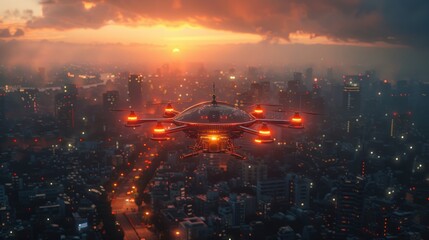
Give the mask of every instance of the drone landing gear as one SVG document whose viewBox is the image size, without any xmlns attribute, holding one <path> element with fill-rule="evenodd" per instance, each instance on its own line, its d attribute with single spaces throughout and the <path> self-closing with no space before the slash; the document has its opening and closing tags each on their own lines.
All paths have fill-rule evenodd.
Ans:
<svg viewBox="0 0 429 240">
<path fill-rule="evenodd" d="M 228 139 L 225 143 L 224 148 L 222 149 L 215 149 L 208 147 L 204 145 L 203 141 L 197 141 L 194 146 L 189 146 L 189 150 L 190 149 L 194 151 L 180 156 L 181 159 L 192 157 L 198 155 L 202 153 L 225 153 L 230 155 L 236 158 L 244 160 L 246 159 L 246 156 L 240 154 L 234 151 L 237 149 L 241 147 L 235 147 L 232 141 Z"/>
</svg>

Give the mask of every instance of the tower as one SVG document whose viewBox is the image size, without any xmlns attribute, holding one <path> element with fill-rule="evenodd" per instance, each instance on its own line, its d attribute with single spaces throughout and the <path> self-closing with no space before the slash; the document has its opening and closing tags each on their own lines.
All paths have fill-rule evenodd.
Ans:
<svg viewBox="0 0 429 240">
<path fill-rule="evenodd" d="M 343 112 L 346 119 L 345 125 L 346 133 L 351 133 L 358 129 L 358 120 L 356 120 L 360 113 L 361 104 L 360 75 L 349 75 L 343 77 L 344 82 L 343 91 Z"/>
</svg>

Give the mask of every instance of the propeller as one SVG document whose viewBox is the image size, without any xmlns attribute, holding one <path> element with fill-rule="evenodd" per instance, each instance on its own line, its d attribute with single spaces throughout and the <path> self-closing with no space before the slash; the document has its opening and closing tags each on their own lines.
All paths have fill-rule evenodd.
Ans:
<svg viewBox="0 0 429 240">
<path fill-rule="evenodd" d="M 245 103 L 239 103 L 246 106 L 261 106 L 276 107 L 284 107 L 284 105 L 277 104 L 263 103 L 249 103 L 243 102 Z"/>
<path fill-rule="evenodd" d="M 153 102 L 145 104 L 148 105 L 159 105 L 174 104 L 186 103 L 190 103 L 191 102 L 190 100 L 186 100 L 185 102 L 185 100 L 175 101 L 169 101 L 163 100 L 159 102 Z"/>
<path fill-rule="evenodd" d="M 284 113 L 290 112 L 288 113 L 292 112 L 295 113 L 295 112 L 311 115 L 326 115 L 323 113 L 312 112 L 302 111 L 290 110 L 280 109 L 280 108 L 275 110 L 271 110 L 271 112 L 286 112 Z"/>
</svg>

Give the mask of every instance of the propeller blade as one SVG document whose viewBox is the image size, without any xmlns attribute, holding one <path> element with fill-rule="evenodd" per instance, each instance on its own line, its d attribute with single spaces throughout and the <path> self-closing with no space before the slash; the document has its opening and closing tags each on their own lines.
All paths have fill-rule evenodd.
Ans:
<svg viewBox="0 0 429 240">
<path fill-rule="evenodd" d="M 310 115 L 326 115 L 323 113 L 311 112 L 303 111 L 287 110 L 281 109 L 277 109 L 275 110 L 270 111 L 273 112 L 283 112 L 287 113 L 288 112 L 293 112 L 291 113 L 296 112 Z"/>
<path fill-rule="evenodd" d="M 276 107 L 284 107 L 284 105 L 279 104 L 263 103 L 249 103 L 243 102 L 245 103 L 239 103 L 244 105 L 247 106 L 259 106 L 257 105 L 261 106 Z"/>
</svg>

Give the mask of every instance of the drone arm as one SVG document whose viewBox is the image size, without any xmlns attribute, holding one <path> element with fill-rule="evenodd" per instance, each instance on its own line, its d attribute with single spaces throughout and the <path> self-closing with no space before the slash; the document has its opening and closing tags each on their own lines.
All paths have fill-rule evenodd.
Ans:
<svg viewBox="0 0 429 240">
<path fill-rule="evenodd" d="M 157 122 L 168 123 L 172 123 L 173 121 L 173 119 L 171 118 L 144 118 L 146 119 L 141 119 L 131 122 L 129 120 L 128 124 L 140 124 L 150 122 Z"/>
<path fill-rule="evenodd" d="M 295 129 L 303 129 L 304 127 L 302 123 L 302 119 L 298 116 L 297 118 L 293 118 L 290 120 L 272 119 L 258 119 L 254 122 L 257 123 L 263 123 L 275 125 L 281 127 L 283 127 Z"/>
<path fill-rule="evenodd" d="M 257 119 L 256 118 L 255 123 L 265 123 L 270 124 L 283 125 L 287 125 L 287 126 L 291 124 L 289 120 L 275 119 Z"/>
<path fill-rule="evenodd" d="M 242 126 L 238 127 L 244 132 L 255 135 L 259 135 L 259 132 L 258 131 L 251 128 L 246 127 Z"/>
<path fill-rule="evenodd" d="M 144 118 L 146 119 L 131 120 L 133 121 L 128 120 L 125 126 L 128 127 L 140 127 L 141 125 L 141 124 L 149 122 L 155 122 L 172 123 L 173 121 L 173 119 L 171 118 Z"/>
<path fill-rule="evenodd" d="M 181 131 L 188 129 L 188 126 L 186 125 L 181 125 L 183 126 L 178 126 L 173 128 L 165 129 L 165 133 L 168 134 L 169 134 Z"/>
</svg>

